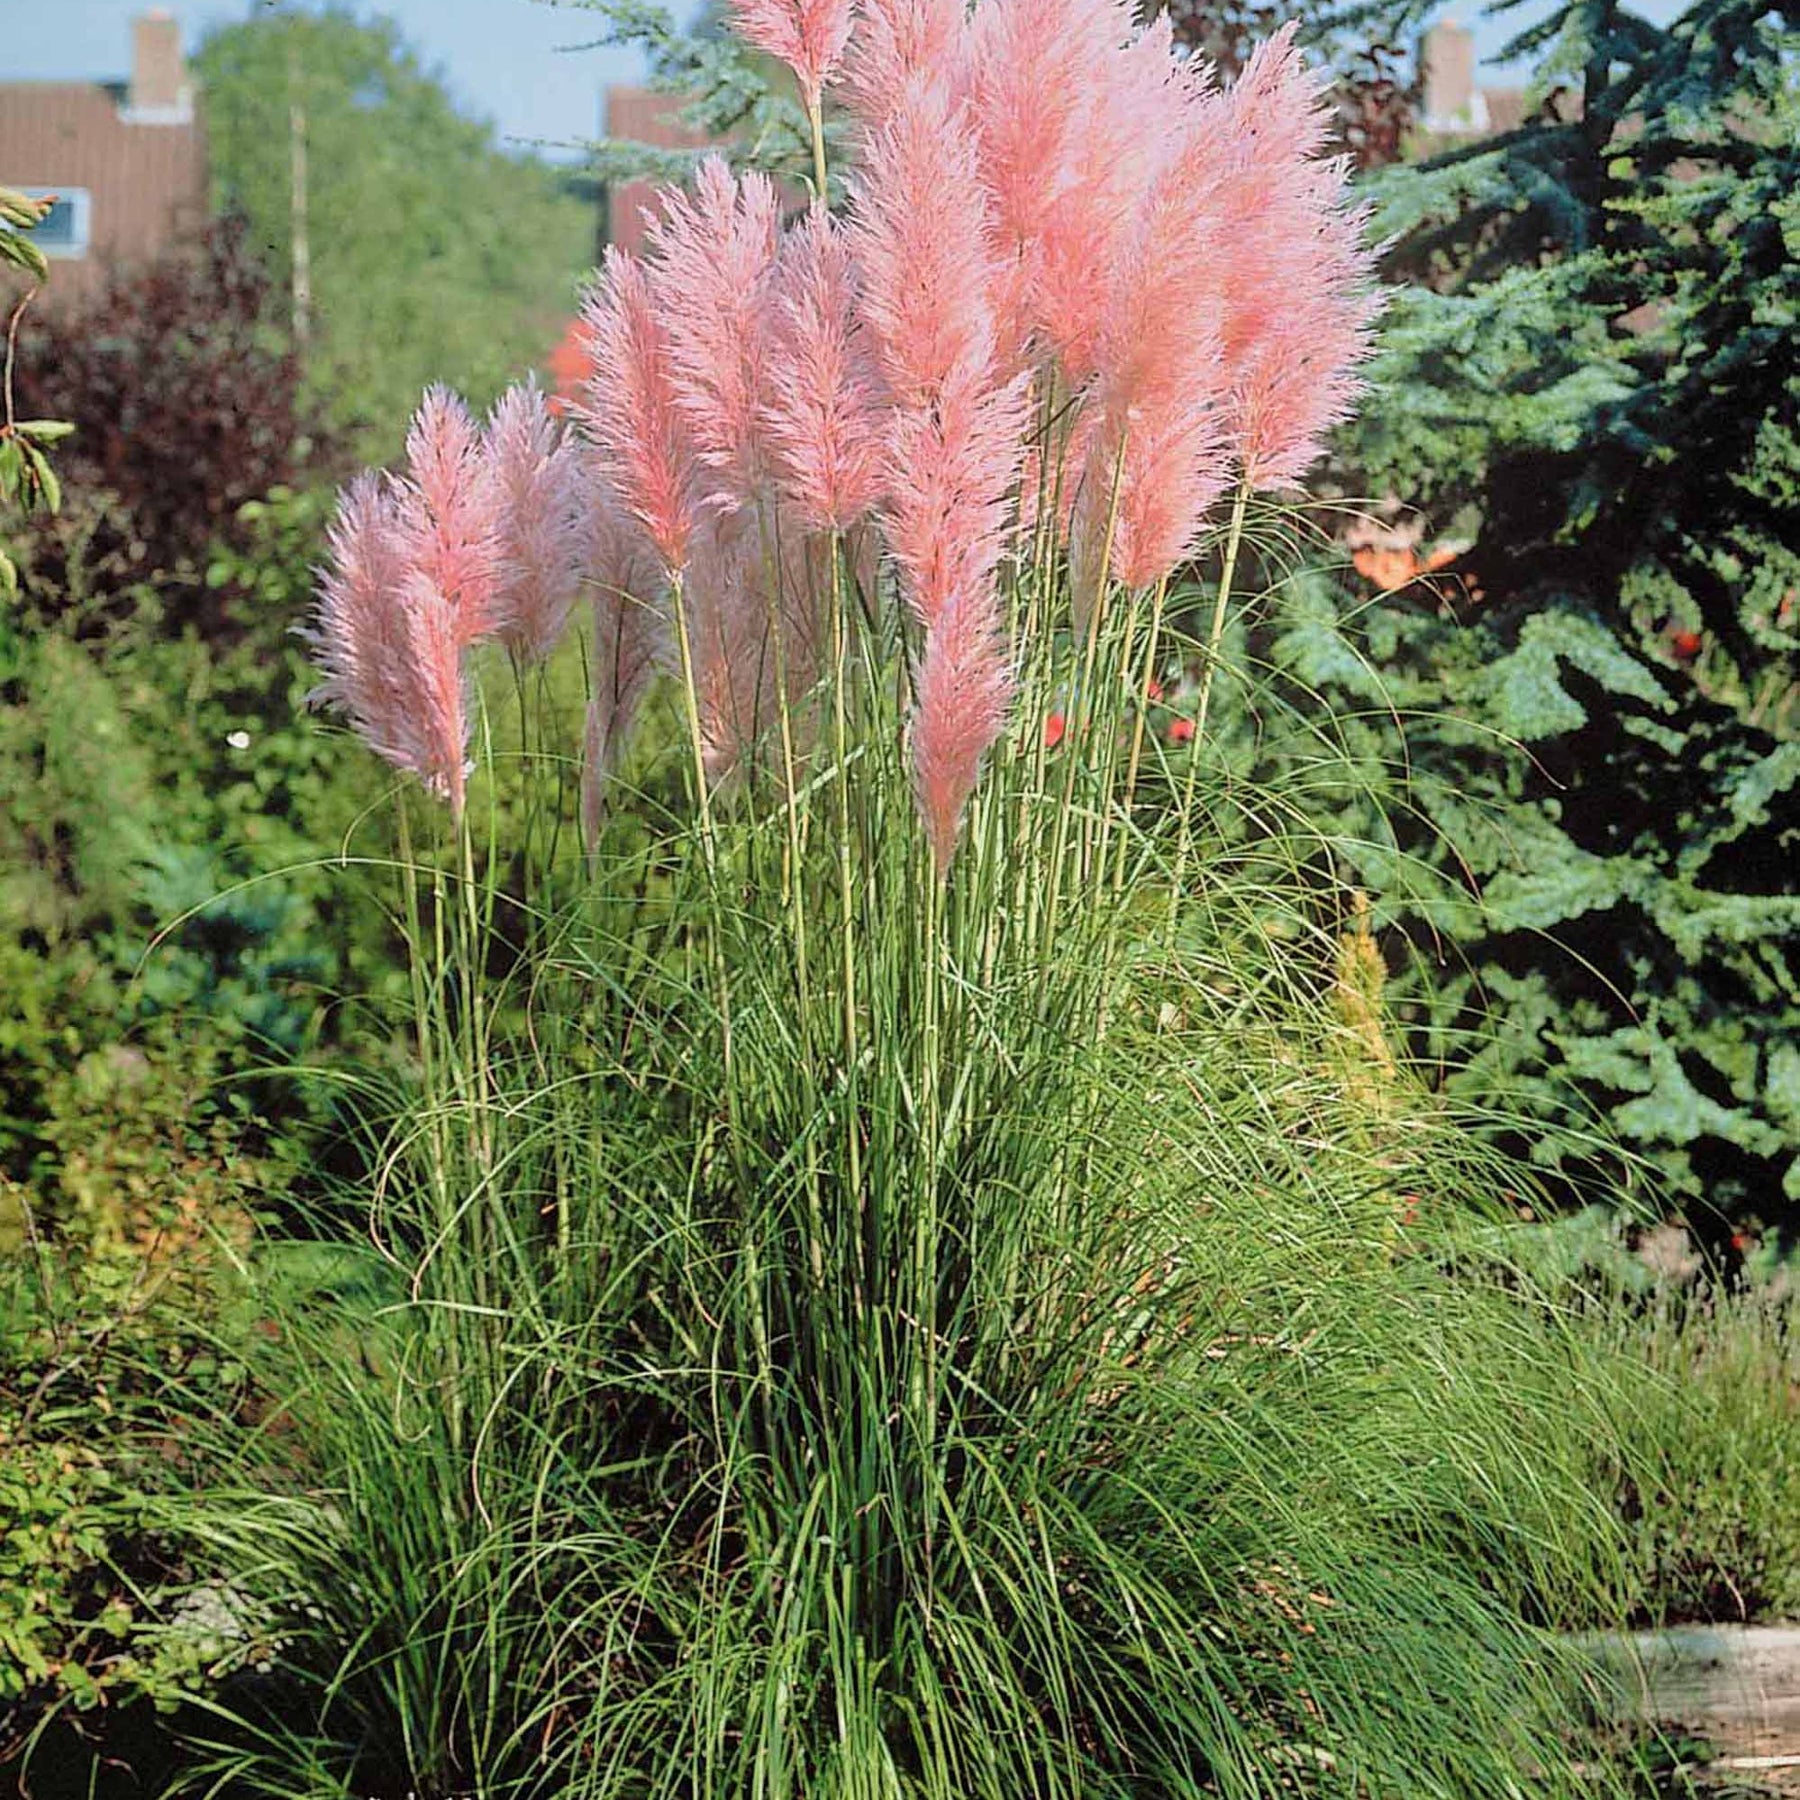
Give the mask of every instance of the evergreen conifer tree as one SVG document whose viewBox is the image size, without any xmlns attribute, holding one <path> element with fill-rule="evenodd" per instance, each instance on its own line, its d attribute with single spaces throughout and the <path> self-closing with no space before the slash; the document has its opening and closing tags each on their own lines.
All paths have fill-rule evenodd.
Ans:
<svg viewBox="0 0 1800 1800">
<path fill-rule="evenodd" d="M 1540 1154 L 1567 1174 L 1594 1168 L 1593 1142 L 1567 1127 L 1572 1100 L 1598 1109 L 1696 1219 L 1777 1222 L 1800 1198 L 1800 452 L 1800 10 L 1753 0 L 1698 0 L 1662 29 L 1609 0 L 1564 0 L 1513 42 L 1539 64 L 1522 127 L 1383 174 L 1374 187 L 1395 295 L 1368 406 L 1346 449 L 1354 487 L 1420 508 L 1435 532 L 1473 541 L 1441 579 L 1384 599 L 1351 618 L 1313 583 L 1289 585 L 1273 654 L 1291 680 L 1339 701 L 1352 751 L 1399 777 L 1360 872 L 1439 978 L 1415 1019 L 1441 1035 L 1483 1020 L 1481 1048 L 1457 1078 L 1537 1110 L 1547 1129 Z M 1408 718 L 1404 759 L 1393 754 L 1394 718 Z"/>
</svg>

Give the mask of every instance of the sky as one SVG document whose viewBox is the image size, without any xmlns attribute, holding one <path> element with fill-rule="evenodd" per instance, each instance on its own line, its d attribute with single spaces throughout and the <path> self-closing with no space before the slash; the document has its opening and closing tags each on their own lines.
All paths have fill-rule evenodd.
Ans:
<svg viewBox="0 0 1800 1800">
<path fill-rule="evenodd" d="M 522 147 L 526 142 L 580 142 L 598 134 L 599 92 L 609 83 L 633 81 L 642 73 L 635 55 L 611 49 L 562 55 L 559 49 L 597 36 L 595 15 L 534 0 L 358 0 L 352 11 L 384 13 L 396 19 L 425 64 L 439 71 L 462 110 L 496 123 L 503 139 Z M 0 0 L 0 79 L 121 79 L 129 59 L 129 22 L 148 0 Z M 184 44 L 191 51 L 210 27 L 248 17 L 256 0 L 164 0 L 182 23 Z M 1479 50 L 1488 58 L 1539 8 L 1523 6 L 1500 23 L 1481 19 L 1477 0 L 1445 9 L 1475 25 Z M 1660 22 L 1679 12 L 1682 0 L 1638 0 L 1638 9 Z M 678 17 L 691 11 L 692 0 L 675 0 Z"/>
<path fill-rule="evenodd" d="M 559 48 L 598 37 L 597 17 L 578 8 L 521 0 L 357 0 L 349 9 L 362 17 L 381 13 L 394 18 L 424 65 L 440 74 L 462 111 L 494 122 L 506 140 L 588 140 L 599 134 L 599 94 L 607 84 L 634 80 L 643 72 L 637 55 L 609 49 L 562 55 Z M 121 79 L 129 67 L 131 18 L 150 9 L 150 0 L 0 0 L 0 80 Z M 251 16 L 255 0 L 161 0 L 181 23 L 184 48 L 191 53 L 210 29 Z M 682 17 L 691 7 L 683 0 L 672 9 Z"/>
</svg>

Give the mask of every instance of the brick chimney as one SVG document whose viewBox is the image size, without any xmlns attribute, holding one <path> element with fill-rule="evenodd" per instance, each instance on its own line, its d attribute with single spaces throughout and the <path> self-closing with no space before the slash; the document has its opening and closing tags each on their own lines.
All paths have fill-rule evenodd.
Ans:
<svg viewBox="0 0 1800 1800">
<path fill-rule="evenodd" d="M 1465 132 L 1485 125 L 1485 108 L 1475 82 L 1476 56 L 1474 31 L 1452 17 L 1435 23 L 1421 40 L 1420 59 L 1423 95 L 1423 124 L 1429 132 Z"/>
<path fill-rule="evenodd" d="M 157 8 L 135 18 L 132 23 L 133 52 L 125 117 L 132 123 L 185 123 L 192 119 L 192 92 L 182 55 L 179 23 L 166 9 Z"/>
</svg>

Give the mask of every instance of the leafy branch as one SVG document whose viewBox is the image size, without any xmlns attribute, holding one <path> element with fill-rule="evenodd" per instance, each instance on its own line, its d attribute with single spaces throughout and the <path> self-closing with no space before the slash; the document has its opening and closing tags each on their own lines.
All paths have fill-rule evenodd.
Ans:
<svg viewBox="0 0 1800 1800">
<path fill-rule="evenodd" d="M 0 264 L 24 271 L 28 284 L 8 316 L 3 376 L 0 381 L 0 505 L 27 513 L 38 507 L 53 514 L 60 509 L 61 485 L 44 449 L 70 434 L 74 427 L 66 421 L 46 419 L 16 419 L 13 381 L 18 333 L 25 313 L 50 273 L 43 249 L 26 235 L 40 226 L 55 203 L 56 196 L 34 197 L 0 186 Z M 17 567 L 0 541 L 0 591 L 10 597 L 18 593 Z"/>
</svg>

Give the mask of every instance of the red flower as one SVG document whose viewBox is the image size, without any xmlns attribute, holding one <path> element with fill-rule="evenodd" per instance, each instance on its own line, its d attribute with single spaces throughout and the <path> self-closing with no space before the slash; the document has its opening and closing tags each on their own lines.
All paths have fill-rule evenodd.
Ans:
<svg viewBox="0 0 1800 1800">
<path fill-rule="evenodd" d="M 1672 629 L 1667 636 L 1671 650 L 1678 659 L 1685 661 L 1692 660 L 1700 651 L 1703 641 L 1699 633 L 1684 629 Z"/>
<path fill-rule="evenodd" d="M 1171 744 L 1185 744 L 1191 741 L 1195 734 L 1195 725 L 1193 720 L 1185 718 L 1175 718 L 1169 725 L 1167 735 Z"/>
<path fill-rule="evenodd" d="M 1059 713 L 1053 713 L 1047 716 L 1044 725 L 1044 744 L 1047 749 L 1056 749 L 1065 734 L 1066 726 L 1064 716 Z"/>
<path fill-rule="evenodd" d="M 563 336 L 547 357 L 545 364 L 554 388 L 549 410 L 560 415 L 568 412 L 570 404 L 594 373 L 596 364 L 590 340 L 581 320 L 571 320 Z"/>
<path fill-rule="evenodd" d="M 1156 677 L 1151 677 L 1146 688 L 1146 699 L 1153 704 L 1163 700 L 1164 690 L 1162 683 Z"/>
</svg>

